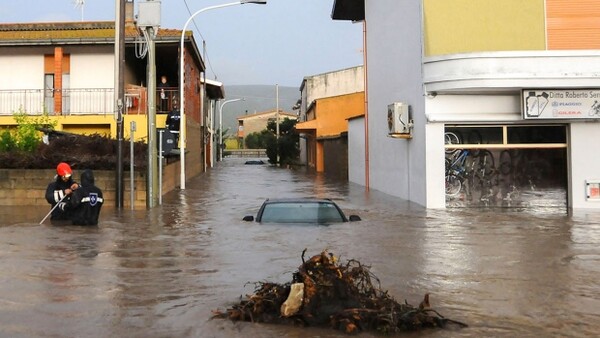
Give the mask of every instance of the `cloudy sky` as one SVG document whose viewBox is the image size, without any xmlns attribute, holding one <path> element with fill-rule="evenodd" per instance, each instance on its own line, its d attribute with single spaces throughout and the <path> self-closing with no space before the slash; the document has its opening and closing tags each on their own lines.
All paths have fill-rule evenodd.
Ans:
<svg viewBox="0 0 600 338">
<path fill-rule="evenodd" d="M 188 28 L 193 30 L 198 45 L 202 47 L 202 40 L 206 41 L 207 65 L 207 78 L 220 80 L 227 85 L 242 85 L 255 84 L 299 87 L 303 77 L 356 66 L 362 64 L 362 25 L 349 22 L 331 20 L 330 16 L 334 0 L 269 0 L 267 5 L 246 4 L 205 11 L 198 14 Z M 83 0 L 20 0 L 16 1 L 3 1 L 0 5 L 0 23 L 66 21 L 115 20 L 115 0 L 84 0 L 83 10 L 76 3 Z M 181 30 L 191 14 L 203 8 L 232 2 L 236 0 L 161 0 L 161 27 Z"/>
</svg>

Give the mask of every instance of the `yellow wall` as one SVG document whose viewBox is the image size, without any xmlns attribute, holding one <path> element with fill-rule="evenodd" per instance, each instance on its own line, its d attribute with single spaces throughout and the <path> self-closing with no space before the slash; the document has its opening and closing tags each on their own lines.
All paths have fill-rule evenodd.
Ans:
<svg viewBox="0 0 600 338">
<path fill-rule="evenodd" d="M 364 114 L 364 92 L 358 93 L 326 98 L 317 100 L 316 118 L 317 122 L 316 137 L 338 136 L 343 132 L 347 132 L 347 119 L 350 118 L 360 116 Z"/>
<path fill-rule="evenodd" d="M 55 130 L 79 134 L 84 134 L 88 135 L 95 134 L 99 134 L 116 138 L 117 132 L 117 125 L 112 115 L 79 115 L 75 116 L 49 116 L 50 119 L 57 122 Z M 145 141 L 147 137 L 147 119 L 146 115 L 124 115 L 124 139 L 129 140 L 130 136 L 130 125 L 131 121 L 136 121 L 136 130 L 134 134 L 135 141 Z M 16 126 L 16 122 L 12 116 L 0 116 L 0 130 L 6 127 L 12 127 Z M 160 114 L 156 118 L 156 122 L 157 128 L 165 128 L 166 115 Z"/>
<path fill-rule="evenodd" d="M 348 124 L 347 119 L 364 115 L 364 111 L 365 99 L 364 92 L 350 94 L 320 99 L 316 99 L 316 103 L 311 111 L 307 112 L 308 117 L 314 115 L 315 119 L 299 123 L 295 126 L 299 132 L 304 133 L 306 138 L 307 164 L 309 168 L 314 168 L 316 172 L 323 172 L 325 169 L 325 154 L 323 141 L 318 138 L 338 137 L 344 132 L 348 132 Z"/>
<path fill-rule="evenodd" d="M 226 146 L 225 150 L 230 149 L 239 149 L 239 143 L 237 138 L 232 137 L 224 140 L 224 142 Z"/>
<path fill-rule="evenodd" d="M 474 52 L 520 50 L 545 50 L 545 23 L 544 0 L 423 0 L 424 6 L 424 51 L 427 56 Z"/>
</svg>

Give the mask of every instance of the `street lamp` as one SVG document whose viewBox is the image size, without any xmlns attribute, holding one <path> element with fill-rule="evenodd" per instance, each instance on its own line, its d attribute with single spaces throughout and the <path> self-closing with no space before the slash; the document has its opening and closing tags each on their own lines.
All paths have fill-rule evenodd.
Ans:
<svg viewBox="0 0 600 338">
<path fill-rule="evenodd" d="M 185 182 L 186 178 L 185 171 L 185 159 L 186 137 L 186 121 L 184 95 L 184 43 L 185 33 L 189 24 L 196 15 L 206 11 L 230 6 L 246 4 L 266 4 L 267 0 L 240 0 L 240 1 L 218 5 L 206 7 L 197 11 L 191 15 L 184 25 L 181 35 L 180 46 L 180 83 L 179 88 L 180 94 L 180 98 L 179 102 L 180 106 L 180 161 L 181 177 L 180 188 L 185 190 Z M 204 110 L 203 103 L 202 106 Z"/>
<path fill-rule="evenodd" d="M 222 148 L 223 140 L 223 125 L 222 121 L 223 119 L 222 114 L 223 106 L 224 106 L 228 103 L 239 101 L 245 101 L 245 98 L 237 98 L 239 99 L 235 99 L 227 100 L 222 102 L 219 108 L 219 161 L 222 161 L 223 155 L 223 146 Z"/>
</svg>

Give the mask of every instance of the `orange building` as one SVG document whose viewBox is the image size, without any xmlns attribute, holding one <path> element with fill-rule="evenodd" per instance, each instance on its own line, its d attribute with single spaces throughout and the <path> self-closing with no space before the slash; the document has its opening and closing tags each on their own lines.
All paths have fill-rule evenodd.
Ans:
<svg viewBox="0 0 600 338">
<path fill-rule="evenodd" d="M 311 169 L 317 172 L 325 172 L 341 178 L 348 178 L 348 144 L 347 140 L 348 126 L 348 119 L 363 116 L 365 102 L 362 66 L 360 66 L 329 73 L 306 77 L 301 88 L 302 94 L 302 103 L 300 108 L 301 121 L 296 126 L 296 130 L 301 133 L 302 140 L 301 145 L 301 160 Z"/>
</svg>

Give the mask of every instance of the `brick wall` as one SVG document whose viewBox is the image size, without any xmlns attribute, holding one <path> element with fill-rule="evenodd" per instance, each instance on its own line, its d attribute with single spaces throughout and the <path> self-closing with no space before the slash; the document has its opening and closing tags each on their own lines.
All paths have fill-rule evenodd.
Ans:
<svg viewBox="0 0 600 338">
<path fill-rule="evenodd" d="M 55 169 L 33 170 L 5 169 L 0 169 L 0 206 L 7 206 L 19 205 L 32 206 L 43 206 L 45 207 L 49 205 L 45 199 L 45 191 L 49 183 L 53 180 L 56 173 Z M 95 183 L 103 192 L 105 206 L 115 206 L 116 186 L 115 171 L 108 171 L 94 170 Z M 134 190 L 135 194 L 134 205 L 136 209 L 145 208 L 146 204 L 146 172 L 134 172 Z M 179 162 L 163 166 L 163 186 L 162 191 L 163 195 L 176 187 L 179 182 Z M 127 170 L 124 174 L 124 191 L 123 200 L 124 208 L 130 208 L 131 203 L 130 186 L 130 174 Z M 75 169 L 74 176 L 76 181 L 79 181 L 79 172 Z"/>
</svg>

